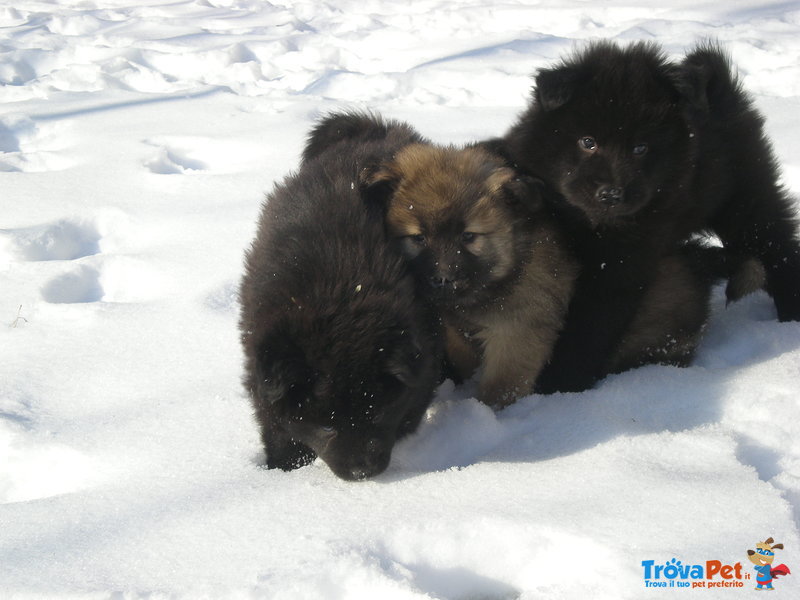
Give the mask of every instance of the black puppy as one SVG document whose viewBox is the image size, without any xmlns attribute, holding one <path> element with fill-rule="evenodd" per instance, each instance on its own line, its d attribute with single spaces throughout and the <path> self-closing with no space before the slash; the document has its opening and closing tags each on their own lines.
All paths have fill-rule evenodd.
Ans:
<svg viewBox="0 0 800 600">
<path fill-rule="evenodd" d="M 760 117 L 731 71 L 728 60 L 717 47 L 703 46 L 691 53 L 681 65 L 669 61 L 655 44 L 637 43 L 625 48 L 603 41 L 537 74 L 532 103 L 504 137 L 482 143 L 522 172 L 542 178 L 556 191 L 552 205 L 582 268 L 563 330 L 549 364 L 542 373 L 536 389 L 543 392 L 584 390 L 604 375 L 606 362 L 619 343 L 657 273 L 659 262 L 693 233 L 711 231 L 720 237 L 730 257 L 756 256 L 766 268 L 767 290 L 773 297 L 781 320 L 800 320 L 800 247 L 793 204 L 777 183 L 778 170 Z"/>
<path fill-rule="evenodd" d="M 356 134 L 340 141 L 321 142 L 320 135 L 334 117 L 319 125 L 312 134 L 301 169 L 277 185 L 262 207 L 256 238 L 248 252 L 240 291 L 241 307 L 240 330 L 246 360 L 244 383 L 250 395 L 261 430 L 268 468 L 295 469 L 320 456 L 339 477 L 353 481 L 376 475 L 387 467 L 395 440 L 416 428 L 430 402 L 439 378 L 442 352 L 438 318 L 417 296 L 414 282 L 399 251 L 387 243 L 381 211 L 373 211 L 366 205 L 360 178 L 363 169 L 375 166 L 405 145 L 422 139 L 408 127 L 371 118 L 370 136 Z"/>
</svg>

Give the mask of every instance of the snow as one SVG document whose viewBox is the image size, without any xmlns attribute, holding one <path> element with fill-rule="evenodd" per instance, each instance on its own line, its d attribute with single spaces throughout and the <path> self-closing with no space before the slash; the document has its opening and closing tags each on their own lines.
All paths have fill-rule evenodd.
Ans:
<svg viewBox="0 0 800 600">
<path fill-rule="evenodd" d="M 242 357 L 238 342 L 236 289 L 263 193 L 297 165 L 306 133 L 316 117 L 339 107 L 367 107 L 413 123 L 423 134 L 443 143 L 460 143 L 502 133 L 524 106 L 532 73 L 589 38 L 656 39 L 674 56 L 699 39 L 717 38 L 729 49 L 766 119 L 790 192 L 800 196 L 800 6 L 794 2 L 512 0 L 328 1 L 186 0 L 17 0 L 0 7 L 0 203 L 0 598 L 530 599 L 534 598 L 623 599 L 680 593 L 725 598 L 748 592 L 738 589 L 652 591 L 645 587 L 641 561 L 698 563 L 716 559 L 753 573 L 745 551 L 770 535 L 786 546 L 775 558 L 800 574 L 800 323 L 777 323 L 771 300 L 762 292 L 727 308 L 717 290 L 710 324 L 695 364 L 687 369 L 652 366 L 608 378 L 591 392 L 525 398 L 498 414 L 475 402 L 473 385 L 443 384 L 419 432 L 397 445 L 389 470 L 373 480 L 353 484 L 339 480 L 320 462 L 291 473 L 264 470 L 257 429 L 240 385 Z M 774 582 L 782 597 L 798 597 L 800 575 Z"/>
</svg>

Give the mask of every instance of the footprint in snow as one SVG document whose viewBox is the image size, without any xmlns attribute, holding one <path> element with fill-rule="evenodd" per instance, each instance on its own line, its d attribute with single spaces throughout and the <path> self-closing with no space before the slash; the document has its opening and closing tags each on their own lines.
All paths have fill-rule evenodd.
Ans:
<svg viewBox="0 0 800 600">
<path fill-rule="evenodd" d="M 205 171 L 208 167 L 206 163 L 193 157 L 190 151 L 167 146 L 163 146 L 158 148 L 154 156 L 144 162 L 144 166 L 151 172 L 157 174 L 184 174 L 192 172 Z"/>
<path fill-rule="evenodd" d="M 159 136 L 161 137 L 144 140 L 143 143 L 154 148 L 147 159 L 143 161 L 143 166 L 152 173 L 162 175 L 206 173 L 231 173 L 250 169 L 255 164 L 260 164 L 262 148 L 260 144 L 234 139 L 215 138 L 196 136 Z"/>
<path fill-rule="evenodd" d="M 62 151 L 70 145 L 64 134 L 64 124 L 40 124 L 26 117 L 7 116 L 0 118 L 0 172 L 40 172 L 62 170 L 71 167 L 73 162 L 64 156 Z M 0 84 L 5 79 L 0 68 Z"/>
<path fill-rule="evenodd" d="M 103 253 L 104 237 L 93 220 L 63 219 L 49 223 L 20 229 L 0 230 L 0 266 L 17 261 L 38 262 L 54 262 L 63 261 L 64 265 L 55 268 L 62 272 L 50 278 L 41 288 L 41 296 L 46 302 L 56 304 L 70 304 L 100 302 L 142 302 L 154 299 L 163 295 L 168 286 L 163 275 L 143 260 L 129 256 Z M 112 228 L 111 238 L 105 237 L 106 241 L 113 249 L 115 235 L 123 240 L 127 237 L 125 224 Z M 226 292 L 222 289 L 219 302 L 226 303 Z"/>
<path fill-rule="evenodd" d="M 0 230 L 0 259 L 9 264 L 16 261 L 37 262 L 74 261 L 99 254 L 101 237 L 94 223 L 89 221 L 63 219 L 49 223 L 18 229 Z M 42 296 L 47 302 L 58 303 L 91 302 L 100 299 L 103 294 L 97 270 L 82 264 L 78 269 L 59 275 L 46 284 L 42 290 Z"/>
<path fill-rule="evenodd" d="M 212 311 L 221 314 L 225 314 L 234 313 L 238 305 L 238 286 L 236 282 L 230 281 L 220 286 L 211 292 L 207 294 L 203 302 L 204 306 Z"/>
<path fill-rule="evenodd" d="M 100 253 L 100 236 L 94 224 L 89 222 L 84 222 L 64 219 L 52 223 L 16 230 L 3 232 L 11 235 L 16 253 L 22 260 L 32 261 L 72 260 Z"/>
<path fill-rule="evenodd" d="M 42 296 L 45 301 L 55 304 L 67 304 L 96 302 L 102 300 L 104 296 L 104 291 L 100 281 L 100 272 L 95 268 L 85 265 L 81 265 L 75 270 L 58 276 L 49 281 L 42 289 Z"/>
<path fill-rule="evenodd" d="M 69 271 L 53 278 L 44 285 L 41 291 L 44 301 L 56 304 L 70 304 L 100 302 L 115 303 L 136 303 L 152 301 L 164 295 L 168 288 L 168 282 L 162 274 L 140 259 L 124 256 L 101 256 L 91 264 L 80 264 Z"/>
</svg>

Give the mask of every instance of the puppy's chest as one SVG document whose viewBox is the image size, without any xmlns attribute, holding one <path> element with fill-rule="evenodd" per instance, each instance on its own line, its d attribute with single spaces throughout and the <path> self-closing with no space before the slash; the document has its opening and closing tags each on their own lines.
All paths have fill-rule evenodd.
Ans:
<svg viewBox="0 0 800 600">
<path fill-rule="evenodd" d="M 664 252 L 667 245 L 663 232 L 651 235 L 647 234 L 643 231 L 631 232 L 627 231 L 607 230 L 587 233 L 573 237 L 571 245 L 574 257 L 580 265 L 583 276 L 604 280 L 620 277 L 635 277 L 640 270 L 650 270 Z"/>
<path fill-rule="evenodd" d="M 495 328 L 517 318 L 517 310 L 505 296 L 497 296 L 488 303 L 477 307 L 457 307 L 444 312 L 444 319 L 446 323 L 454 328 L 467 339 L 477 343 L 484 331 Z"/>
</svg>

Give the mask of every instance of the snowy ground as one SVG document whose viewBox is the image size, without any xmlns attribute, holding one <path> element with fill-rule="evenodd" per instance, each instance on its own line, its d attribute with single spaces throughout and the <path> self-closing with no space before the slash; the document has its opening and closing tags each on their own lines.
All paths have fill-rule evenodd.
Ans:
<svg viewBox="0 0 800 600">
<path fill-rule="evenodd" d="M 436 141 L 458 143 L 502 133 L 525 104 L 531 73 L 587 38 L 656 39 L 675 55 L 700 38 L 716 37 L 731 51 L 768 122 L 789 188 L 800 197 L 800 6 L 795 2 L 677 0 L 658 2 L 414 0 L 261 1 L 253 0 L 16 0 L 0 4 L 0 457 L 0 598 L 32 598 L 521 599 L 545 598 L 610 599 L 692 594 L 690 590 L 647 590 L 641 562 L 699 564 L 715 559 L 753 573 L 745 551 L 770 535 L 786 546 L 776 557 L 796 572 L 775 582 L 779 597 L 796 597 L 800 588 L 800 324 L 778 324 L 771 301 L 761 293 L 725 310 L 721 293 L 696 365 L 688 369 L 651 367 L 615 376 L 588 393 L 526 398 L 497 415 L 475 401 L 470 390 L 445 383 L 419 432 L 397 447 L 389 471 L 369 482 L 339 481 L 321 462 L 289 474 L 263 470 L 257 433 L 239 383 L 241 367 L 235 291 L 263 192 L 296 165 L 306 132 L 316 116 L 338 107 L 369 107 L 411 122 Z M 694 594 L 723 598 L 754 594 L 752 579 L 741 589 L 694 590 Z"/>
</svg>

